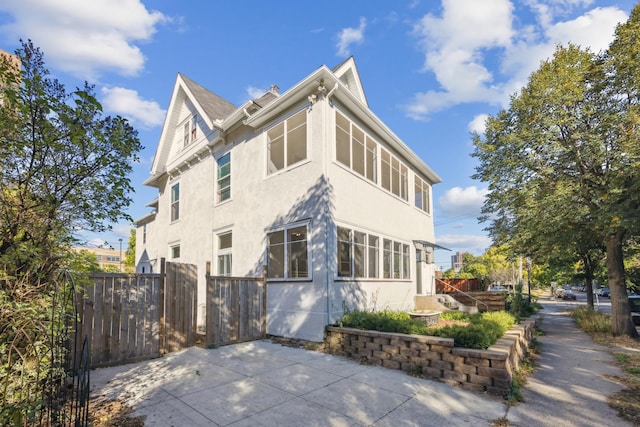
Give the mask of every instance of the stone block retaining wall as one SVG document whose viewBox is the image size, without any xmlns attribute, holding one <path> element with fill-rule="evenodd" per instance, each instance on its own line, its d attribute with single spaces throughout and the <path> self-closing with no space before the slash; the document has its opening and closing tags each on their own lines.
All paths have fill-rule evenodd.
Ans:
<svg viewBox="0 0 640 427">
<path fill-rule="evenodd" d="M 454 340 L 450 338 L 390 333 L 328 326 L 325 341 L 325 351 L 359 360 L 371 364 L 418 374 L 456 386 L 477 391 L 485 391 L 492 394 L 503 395 L 510 393 L 514 373 L 519 369 L 520 362 L 526 355 L 535 332 L 535 320 L 526 320 L 514 326 L 488 350 L 480 350 L 454 347 Z"/>
</svg>

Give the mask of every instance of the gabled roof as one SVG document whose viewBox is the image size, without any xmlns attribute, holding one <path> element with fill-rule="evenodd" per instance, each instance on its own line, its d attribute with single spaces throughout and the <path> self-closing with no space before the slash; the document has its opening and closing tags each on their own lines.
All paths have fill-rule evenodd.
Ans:
<svg viewBox="0 0 640 427">
<path fill-rule="evenodd" d="M 379 134 L 434 184 L 442 181 L 440 177 L 432 170 L 369 109 L 367 101 L 354 58 L 350 57 L 332 69 L 323 65 L 284 93 L 280 95 L 275 85 L 259 98 L 249 101 L 238 107 L 191 80 L 179 72 L 176 81 L 151 172 L 152 176 L 145 181 L 145 185 L 157 185 L 159 178 L 169 171 L 165 170 L 171 146 L 179 120 L 177 104 L 190 100 L 206 124 L 221 136 L 235 126 L 242 125 L 258 128 L 274 118 L 281 112 L 312 95 L 324 95 L 335 98 L 348 107 Z M 200 143 L 191 155 L 198 157 L 218 140 L 214 134 L 214 140 Z M 184 161 L 188 164 L 189 159 L 177 159 L 178 163 Z M 181 167 L 177 164 L 169 167 Z"/>
<path fill-rule="evenodd" d="M 362 86 L 360 77 L 355 64 L 355 59 L 351 56 L 337 66 L 332 69 L 332 71 L 349 90 L 368 107 L 368 103 Z"/>
<path fill-rule="evenodd" d="M 238 107 L 190 79 L 179 72 L 179 77 L 181 77 L 185 84 L 192 94 L 197 102 L 202 108 L 213 122 L 217 120 L 223 120 L 236 110 Z"/>
</svg>

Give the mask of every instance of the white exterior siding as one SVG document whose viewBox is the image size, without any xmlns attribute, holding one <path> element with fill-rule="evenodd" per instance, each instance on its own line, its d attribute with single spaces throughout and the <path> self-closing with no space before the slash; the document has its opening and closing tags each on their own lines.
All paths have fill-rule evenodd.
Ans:
<svg viewBox="0 0 640 427">
<path fill-rule="evenodd" d="M 344 308 L 390 309 L 412 309 L 418 288 L 417 278 L 422 277 L 421 293 L 433 293 L 433 264 L 417 263 L 414 240 L 434 241 L 433 217 L 414 206 L 414 173 L 412 164 L 418 158 L 407 159 L 393 149 L 395 142 L 383 138 L 391 132 L 382 128 L 382 135 L 363 125 L 344 103 L 321 96 L 312 98 L 297 85 L 292 91 L 301 91 L 299 98 L 283 96 L 276 100 L 281 108 L 257 110 L 270 118 L 254 128 L 246 106 L 229 116 L 238 120 L 225 128 L 224 122 L 217 121 L 215 129 L 206 126 L 205 120 L 199 118 L 196 140 L 183 147 L 184 124 L 197 110 L 189 98 L 176 89 L 166 126 L 173 126 L 163 131 L 158 153 L 169 153 L 166 158 L 154 161 L 156 176 L 150 182 L 159 188 L 158 213 L 138 223 L 137 247 L 138 273 L 144 264 L 163 257 L 171 261 L 171 245 L 180 244 L 180 257 L 174 261 L 196 264 L 198 268 L 198 305 L 205 302 L 205 274 L 207 262 L 211 262 L 212 275 L 218 274 L 218 234 L 232 232 L 232 276 L 260 276 L 268 258 L 268 233 L 296 224 L 307 224 L 307 244 L 310 268 L 309 277 L 304 279 L 269 279 L 267 329 L 268 334 L 319 341 L 323 339 L 324 327 L 342 315 Z M 336 160 L 335 112 L 337 108 L 377 142 L 377 183 L 373 183 Z M 345 227 L 379 236 L 379 279 L 338 277 L 337 227 Z M 306 159 L 273 173 L 268 172 L 268 143 L 267 132 L 300 112 L 306 113 Z M 407 166 L 407 200 L 402 200 L 380 186 L 380 150 L 383 146 Z M 384 279 L 382 272 L 382 241 L 386 238 L 409 246 L 409 279 Z M 217 159 L 228 153 L 231 158 L 231 195 L 229 200 L 217 203 Z M 180 219 L 171 222 L 171 186 L 180 182 Z M 147 223 L 147 243 L 142 244 L 142 226 Z M 317 87 L 316 78 L 307 77 L 309 87 Z M 437 179 L 423 162 L 421 167 Z M 205 322 L 199 310 L 199 325 Z M 323 67 L 318 73 L 329 73 Z M 429 180 L 423 171 L 420 177 Z"/>
</svg>

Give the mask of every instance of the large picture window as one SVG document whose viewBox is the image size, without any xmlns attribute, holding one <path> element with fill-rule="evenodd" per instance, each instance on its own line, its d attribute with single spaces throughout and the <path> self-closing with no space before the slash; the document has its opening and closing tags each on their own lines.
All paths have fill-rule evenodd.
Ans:
<svg viewBox="0 0 640 427">
<path fill-rule="evenodd" d="M 307 159 L 307 114 L 305 109 L 267 131 L 268 151 L 268 173 L 271 174 L 291 166 Z"/>
<path fill-rule="evenodd" d="M 267 234 L 268 244 L 267 277 L 274 279 L 301 279 L 310 278 L 310 261 L 308 251 L 308 229 L 307 225 L 297 225 L 280 230 L 271 232 Z"/>
<path fill-rule="evenodd" d="M 171 188 L 171 221 L 177 221 L 180 217 L 180 184 L 176 182 Z"/>
<path fill-rule="evenodd" d="M 222 202 L 231 198 L 231 158 L 230 153 L 228 153 L 218 159 L 217 163 L 218 167 L 217 180 L 217 199 L 218 203 Z"/>
<path fill-rule="evenodd" d="M 377 143 L 362 130 L 341 114 L 336 111 L 336 160 L 342 164 L 348 167 L 360 175 L 375 183 L 377 182 Z"/>
</svg>

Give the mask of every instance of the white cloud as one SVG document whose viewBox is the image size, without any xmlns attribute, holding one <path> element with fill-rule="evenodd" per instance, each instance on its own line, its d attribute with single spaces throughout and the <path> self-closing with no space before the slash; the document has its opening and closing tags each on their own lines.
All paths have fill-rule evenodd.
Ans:
<svg viewBox="0 0 640 427">
<path fill-rule="evenodd" d="M 475 132 L 482 135 L 485 131 L 486 127 L 486 120 L 490 117 L 486 114 L 480 114 L 476 115 L 468 125 L 469 132 Z"/>
<path fill-rule="evenodd" d="M 113 112 L 149 128 L 162 125 L 165 117 L 165 110 L 161 109 L 158 103 L 154 101 L 149 101 L 141 99 L 137 91 L 120 87 L 104 87 L 102 90 L 103 96 L 102 103 L 106 110 Z"/>
<path fill-rule="evenodd" d="M 20 38 L 32 40 L 36 46 L 41 47 L 46 56 L 47 62 L 62 70 L 84 79 L 93 80 L 103 71 L 109 70 L 126 76 L 137 75 L 144 67 L 144 57 L 136 43 L 148 41 L 155 32 L 158 24 L 171 21 L 168 17 L 157 11 L 149 11 L 140 0 L 71 0 L 61 1 L 39 0 L 23 0 L 2 3 L 0 9 L 13 17 L 13 22 L 0 26 L 0 31 L 16 41 Z"/>
<path fill-rule="evenodd" d="M 348 27 L 341 30 L 339 34 L 338 33 L 337 55 L 343 57 L 350 55 L 350 46 L 353 44 L 361 45 L 364 41 L 364 31 L 366 27 L 366 18 L 361 17 L 359 27 L 357 28 Z"/>
<path fill-rule="evenodd" d="M 492 242 L 490 238 L 485 235 L 463 234 L 444 234 L 446 235 L 436 236 L 436 242 L 437 244 L 456 251 L 470 252 L 477 256 L 485 252 L 486 249 L 491 246 Z"/>
<path fill-rule="evenodd" d="M 439 207 L 445 216 L 479 216 L 486 196 L 488 193 L 488 189 L 479 189 L 475 186 L 470 186 L 465 188 L 459 187 L 454 187 L 448 190 L 444 195 L 439 198 Z"/>
<path fill-rule="evenodd" d="M 595 52 L 606 48 L 613 39 L 615 25 L 628 19 L 626 13 L 616 7 L 594 8 L 573 19 L 560 20 L 575 9 L 590 6 L 592 0 L 571 0 L 529 1 L 525 4 L 533 10 L 535 23 L 522 23 L 514 18 L 512 0 L 486 0 L 478 1 L 442 0 L 443 10 L 441 16 L 426 14 L 416 23 L 413 31 L 425 56 L 423 71 L 433 73 L 440 87 L 416 93 L 405 107 L 408 116 L 418 120 L 425 119 L 431 114 L 463 103 L 480 102 L 508 106 L 509 96 L 525 84 L 530 74 L 539 67 L 540 61 L 549 58 L 553 53 L 557 44 L 573 43 L 590 49 Z"/>
<path fill-rule="evenodd" d="M 267 90 L 262 88 L 251 86 L 249 86 L 246 90 L 249 97 L 249 99 L 255 99 L 260 97 L 265 94 Z"/>
</svg>

